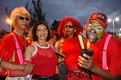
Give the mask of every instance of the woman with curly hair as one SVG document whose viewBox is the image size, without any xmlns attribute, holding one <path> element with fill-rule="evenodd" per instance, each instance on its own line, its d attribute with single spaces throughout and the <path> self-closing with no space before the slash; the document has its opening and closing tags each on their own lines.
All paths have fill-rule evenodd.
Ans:
<svg viewBox="0 0 121 80">
<path fill-rule="evenodd" d="M 59 80 L 58 70 L 57 66 L 58 60 L 55 53 L 54 49 L 51 44 L 50 44 L 46 41 L 49 41 L 50 37 L 50 34 L 48 26 L 45 22 L 38 22 L 32 27 L 31 32 L 32 36 L 31 36 L 33 40 L 34 41 L 36 42 L 27 47 L 26 51 L 25 52 L 25 60 L 26 62 L 34 64 L 34 68 L 32 74 L 33 74 L 32 76 L 32 80 Z"/>
<path fill-rule="evenodd" d="M 79 69 L 78 64 L 78 58 L 81 54 L 80 55 L 81 51 L 80 45 L 78 37 L 79 32 L 82 32 L 82 27 L 80 23 L 75 19 L 70 17 L 65 17 L 67 18 L 62 19 L 59 25 L 58 30 L 59 36 L 62 38 L 56 43 L 56 47 L 60 52 L 61 54 L 65 54 L 66 58 L 65 57 L 66 68 L 67 66 L 67 71 L 66 80 L 89 80 L 91 79 L 89 73 L 88 73 L 83 70 Z"/>
</svg>

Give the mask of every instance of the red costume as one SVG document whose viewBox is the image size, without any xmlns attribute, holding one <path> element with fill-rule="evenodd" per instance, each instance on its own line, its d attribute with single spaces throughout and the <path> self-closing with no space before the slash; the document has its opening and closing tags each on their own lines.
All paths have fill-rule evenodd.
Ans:
<svg viewBox="0 0 121 80">
<path fill-rule="evenodd" d="M 1 57 L 3 61 L 4 60 L 15 63 L 16 64 L 20 64 L 20 62 L 18 56 L 16 47 L 13 35 L 11 34 L 7 34 L 2 40 L 0 44 L 0 59 Z M 22 52 L 23 52 L 23 49 L 26 44 L 27 47 L 28 43 L 24 37 L 19 36 L 14 32 L 13 32 L 15 35 L 18 41 L 18 43 Z M 23 58 L 24 60 L 24 54 L 22 54 Z"/>
<path fill-rule="evenodd" d="M 63 43 L 62 50 L 62 51 L 66 56 L 65 62 L 67 67 L 67 73 L 66 80 L 91 80 L 89 76 L 89 73 L 85 72 L 82 70 L 80 71 L 79 67 L 78 66 L 78 58 L 81 54 L 81 50 L 79 42 L 78 37 L 72 37 L 74 38 L 65 39 Z M 71 73 L 71 78 L 70 75 L 70 71 Z"/>
<path fill-rule="evenodd" d="M 113 36 L 112 36 L 109 42 L 107 49 L 107 60 L 108 70 L 112 72 L 116 75 L 121 75 L 121 60 L 120 62 L 121 58 L 121 41 L 117 38 Z M 104 46 L 105 40 L 108 34 L 109 33 L 104 33 L 102 38 L 101 39 L 98 43 L 90 43 L 90 49 L 94 50 L 93 59 L 94 59 L 94 63 L 99 67 L 103 69 L 102 66 L 102 54 Z M 102 78 L 94 74 L 93 75 L 93 80 L 104 80 Z M 88 41 L 87 39 L 86 42 Z"/>
<path fill-rule="evenodd" d="M 39 46 L 36 42 L 35 44 L 33 44 L 35 47 L 35 51 L 32 57 L 32 64 L 35 64 L 34 69 L 32 73 L 33 74 L 35 74 L 41 76 L 51 76 L 55 74 L 56 74 L 56 66 L 58 62 L 56 55 L 51 45 L 49 45 L 46 47 Z"/>
</svg>

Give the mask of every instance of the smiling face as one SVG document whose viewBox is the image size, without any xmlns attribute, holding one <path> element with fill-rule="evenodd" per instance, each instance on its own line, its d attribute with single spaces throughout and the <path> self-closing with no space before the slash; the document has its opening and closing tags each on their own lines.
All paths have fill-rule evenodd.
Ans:
<svg viewBox="0 0 121 80">
<path fill-rule="evenodd" d="M 64 36 L 67 36 L 74 35 L 74 26 L 73 25 L 70 21 L 68 22 L 64 25 L 63 32 Z"/>
<path fill-rule="evenodd" d="M 43 24 L 39 24 L 41 25 L 38 25 L 37 29 L 36 34 L 38 38 L 38 40 L 46 40 L 48 36 L 48 31 L 47 27 Z"/>
<path fill-rule="evenodd" d="M 93 20 L 89 22 L 87 28 L 86 27 L 87 32 L 87 36 L 90 42 L 94 42 L 100 39 L 105 31 L 104 27 L 97 21 L 95 20 Z"/>
<path fill-rule="evenodd" d="M 27 15 L 24 14 L 17 16 L 14 22 L 14 25 L 17 30 L 18 28 L 21 29 L 25 30 L 28 26 L 29 24 L 29 17 Z"/>
</svg>

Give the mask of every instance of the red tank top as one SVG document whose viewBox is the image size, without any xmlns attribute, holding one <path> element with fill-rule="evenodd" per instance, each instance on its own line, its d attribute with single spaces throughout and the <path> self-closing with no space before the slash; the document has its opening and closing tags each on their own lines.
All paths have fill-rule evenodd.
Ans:
<svg viewBox="0 0 121 80">
<path fill-rule="evenodd" d="M 62 51 L 66 56 L 65 62 L 68 70 L 72 71 L 76 71 L 80 70 L 78 66 L 78 58 L 81 54 L 80 55 L 81 51 L 81 50 L 78 38 L 77 36 L 72 38 L 66 39 L 64 39 L 63 46 L 62 47 Z"/>
<path fill-rule="evenodd" d="M 56 55 L 51 45 L 48 44 L 48 47 L 44 47 L 40 46 L 36 43 L 32 44 L 35 46 L 35 51 L 33 56 L 32 57 L 32 63 L 35 64 L 33 72 L 33 74 L 44 76 L 51 76 L 55 74 L 56 72 L 56 66 L 58 62 Z"/>
</svg>

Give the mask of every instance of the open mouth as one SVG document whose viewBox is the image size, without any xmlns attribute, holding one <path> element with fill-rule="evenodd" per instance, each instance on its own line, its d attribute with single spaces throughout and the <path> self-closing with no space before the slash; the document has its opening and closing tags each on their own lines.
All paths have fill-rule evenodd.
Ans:
<svg viewBox="0 0 121 80">
<path fill-rule="evenodd" d="M 89 39 L 93 40 L 97 37 L 95 35 L 91 34 L 89 34 L 88 37 Z"/>
<path fill-rule="evenodd" d="M 95 42 L 97 38 L 97 35 L 94 33 L 88 33 L 87 35 L 90 42 Z"/>
<path fill-rule="evenodd" d="M 70 33 L 70 31 L 66 31 L 66 33 Z"/>
</svg>

